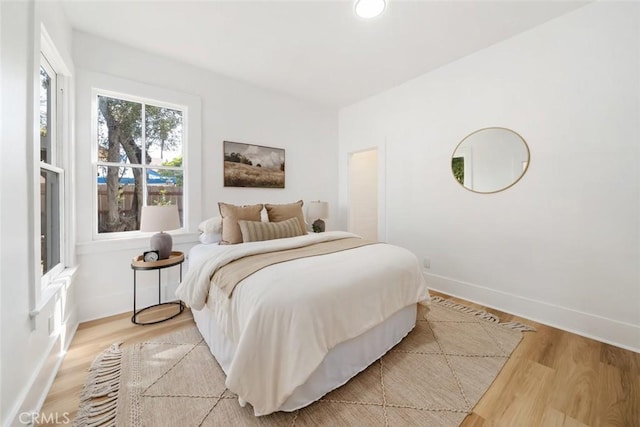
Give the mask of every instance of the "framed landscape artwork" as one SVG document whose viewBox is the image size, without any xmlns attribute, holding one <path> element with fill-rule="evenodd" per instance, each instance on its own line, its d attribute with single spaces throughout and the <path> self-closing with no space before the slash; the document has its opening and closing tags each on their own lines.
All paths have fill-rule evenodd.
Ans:
<svg viewBox="0 0 640 427">
<path fill-rule="evenodd" d="M 224 187 L 230 187 L 285 188 L 285 151 L 284 149 L 227 141 L 223 141 L 224 157 Z"/>
</svg>

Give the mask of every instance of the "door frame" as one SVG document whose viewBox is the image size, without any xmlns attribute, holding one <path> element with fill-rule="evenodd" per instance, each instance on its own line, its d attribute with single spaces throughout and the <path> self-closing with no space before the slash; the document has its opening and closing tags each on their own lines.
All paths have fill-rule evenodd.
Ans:
<svg viewBox="0 0 640 427">
<path fill-rule="evenodd" d="M 346 181 L 347 185 L 346 190 L 347 214 L 347 231 L 350 227 L 351 211 L 351 169 L 352 155 L 368 151 L 377 150 L 377 196 L 378 207 L 377 230 L 377 235 L 378 241 L 383 242 L 387 241 L 387 229 L 386 196 L 386 138 L 382 144 L 369 146 L 347 152 L 346 155 L 347 159 Z"/>
</svg>

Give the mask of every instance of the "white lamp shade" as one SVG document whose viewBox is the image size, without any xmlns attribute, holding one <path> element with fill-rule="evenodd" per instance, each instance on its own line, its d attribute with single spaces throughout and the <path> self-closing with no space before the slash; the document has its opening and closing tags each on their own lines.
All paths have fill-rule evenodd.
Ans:
<svg viewBox="0 0 640 427">
<path fill-rule="evenodd" d="M 325 219 L 329 217 L 329 207 L 328 202 L 317 201 L 313 201 L 309 203 L 307 214 L 308 219 L 313 219 L 311 220 L 320 219 Z"/>
<path fill-rule="evenodd" d="M 166 231 L 178 229 L 181 227 L 179 218 L 178 207 L 175 205 L 164 205 L 160 206 L 144 206 L 142 207 L 140 231 L 147 232 L 151 232 Z"/>
</svg>

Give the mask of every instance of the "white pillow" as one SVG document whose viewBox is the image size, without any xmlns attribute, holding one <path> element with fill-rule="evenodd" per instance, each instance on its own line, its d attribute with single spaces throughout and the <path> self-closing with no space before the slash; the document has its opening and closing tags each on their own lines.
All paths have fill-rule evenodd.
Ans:
<svg viewBox="0 0 640 427">
<path fill-rule="evenodd" d="M 204 221 L 200 223 L 198 228 L 200 232 L 206 233 L 222 234 L 222 216 L 215 216 Z"/>
<path fill-rule="evenodd" d="M 203 244 L 212 244 L 217 243 L 221 241 L 222 235 L 219 233 L 205 233 L 207 232 L 200 234 L 199 239 L 199 241 Z"/>
</svg>

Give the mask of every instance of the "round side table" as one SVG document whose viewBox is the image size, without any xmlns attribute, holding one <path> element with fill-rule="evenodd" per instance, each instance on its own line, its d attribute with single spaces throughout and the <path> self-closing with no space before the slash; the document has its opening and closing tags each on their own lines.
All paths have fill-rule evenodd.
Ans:
<svg viewBox="0 0 640 427">
<path fill-rule="evenodd" d="M 181 301 L 161 302 L 161 270 L 167 268 L 175 266 L 180 266 L 180 281 L 182 281 L 182 265 L 184 261 L 184 253 L 175 251 L 177 252 L 171 252 L 169 258 L 152 262 L 145 262 L 140 254 L 131 261 L 131 266 L 134 275 L 133 284 L 133 313 L 131 320 L 134 324 L 143 325 L 155 324 L 169 320 L 177 316 L 183 312 L 185 307 L 184 303 Z M 136 309 L 137 271 L 158 270 L 158 303 L 138 310 Z M 178 312 L 168 317 L 159 320 L 148 322 L 139 322 L 137 318 L 139 314 L 147 310 L 164 305 L 174 305 L 178 306 Z"/>
</svg>

